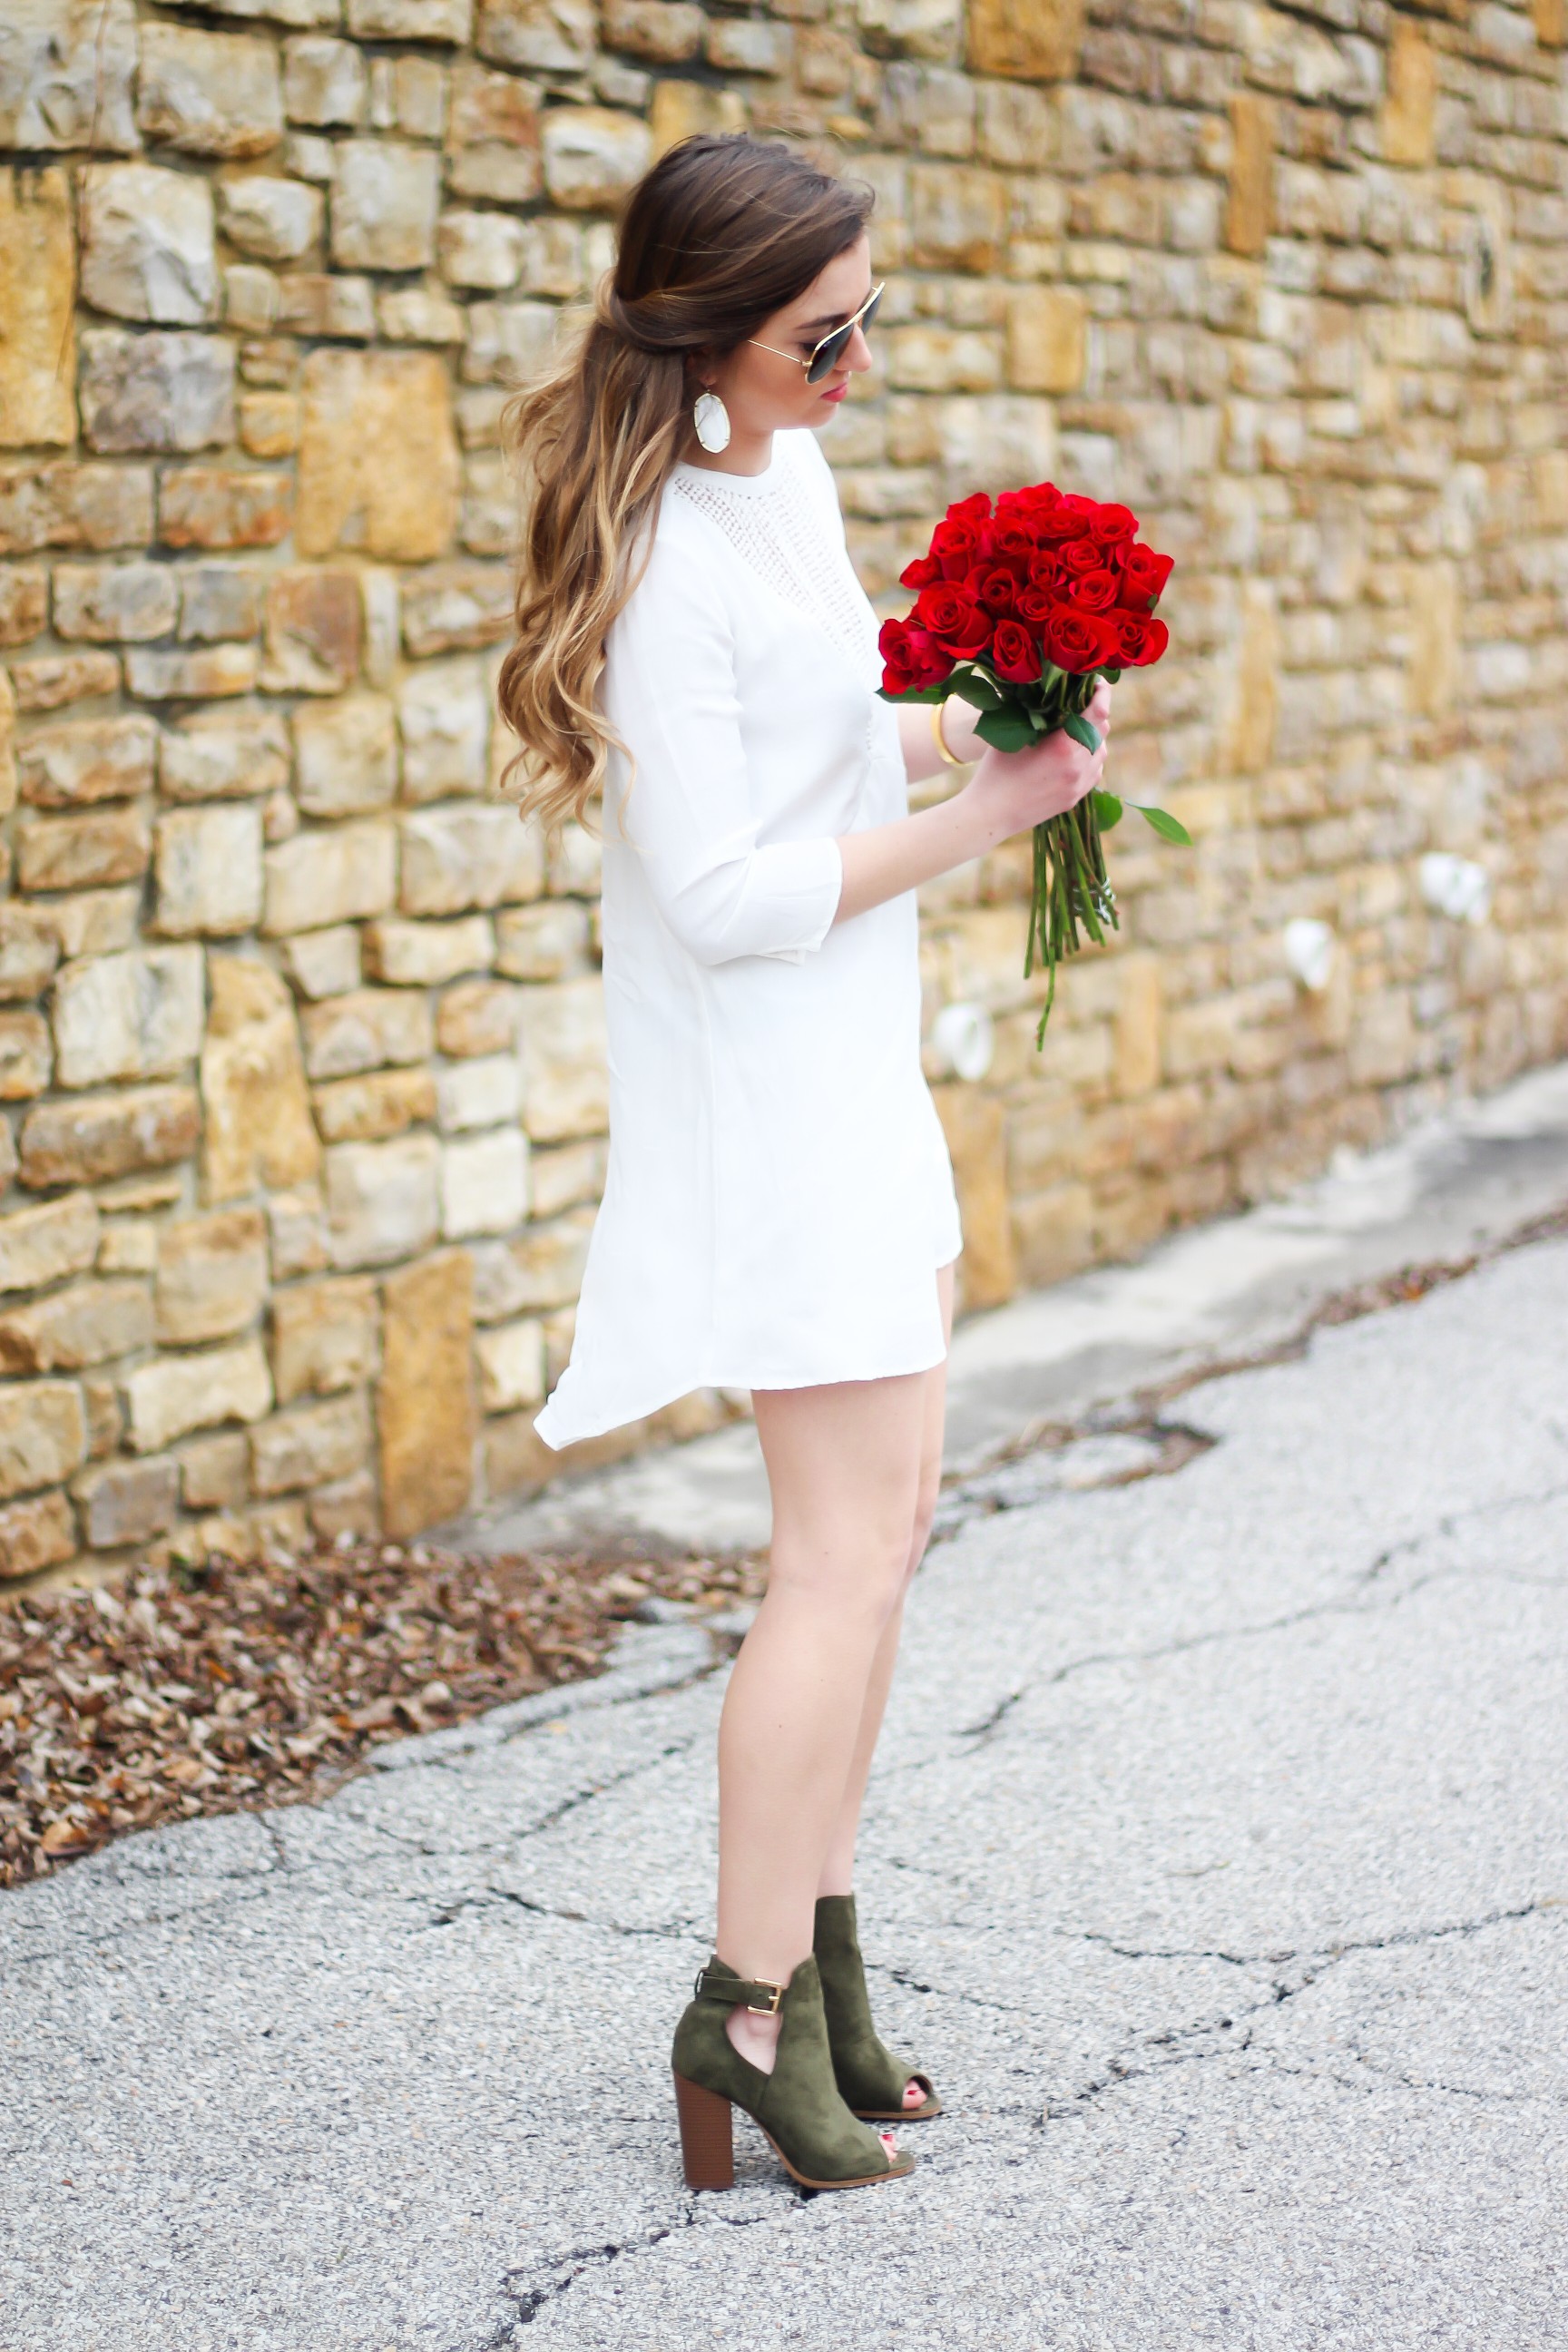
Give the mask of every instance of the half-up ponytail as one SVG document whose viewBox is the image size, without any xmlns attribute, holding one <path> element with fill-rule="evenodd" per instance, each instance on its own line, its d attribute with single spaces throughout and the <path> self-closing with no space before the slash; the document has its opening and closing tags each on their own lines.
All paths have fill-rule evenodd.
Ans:
<svg viewBox="0 0 1568 2352">
<path fill-rule="evenodd" d="M 784 147 L 733 133 L 691 138 L 668 150 L 631 193 L 620 226 L 616 267 L 600 280 L 592 314 L 549 367 L 510 404 L 505 422 L 526 505 L 515 605 L 515 638 L 500 667 L 499 706 L 521 743 L 507 775 L 521 779 L 522 806 L 552 828 L 583 813 L 601 790 L 614 734 L 596 705 L 606 636 L 645 569 L 661 494 L 691 435 L 688 359 L 701 348 L 726 354 L 798 295 L 865 231 L 872 192 L 838 181 Z"/>
</svg>

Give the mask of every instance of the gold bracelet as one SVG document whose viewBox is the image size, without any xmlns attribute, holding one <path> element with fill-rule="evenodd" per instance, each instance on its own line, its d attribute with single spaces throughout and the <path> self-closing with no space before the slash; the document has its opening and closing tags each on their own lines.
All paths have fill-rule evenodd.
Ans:
<svg viewBox="0 0 1568 2352">
<path fill-rule="evenodd" d="M 942 730 L 942 713 L 946 705 L 940 701 L 929 706 L 933 738 L 940 755 L 944 762 L 951 765 L 963 765 L 967 763 L 951 752 L 945 742 Z"/>
</svg>

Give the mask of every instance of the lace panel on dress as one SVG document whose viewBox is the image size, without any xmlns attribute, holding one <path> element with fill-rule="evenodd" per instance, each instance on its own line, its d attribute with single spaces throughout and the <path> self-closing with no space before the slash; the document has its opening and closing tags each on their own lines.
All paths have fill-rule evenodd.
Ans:
<svg viewBox="0 0 1568 2352">
<path fill-rule="evenodd" d="M 830 540 L 809 491 L 792 463 L 765 495 L 727 493 L 721 478 L 673 477 L 672 486 L 720 528 L 743 560 L 768 585 L 800 610 L 838 645 L 863 677 L 876 667 L 876 623 L 841 547 Z"/>
</svg>

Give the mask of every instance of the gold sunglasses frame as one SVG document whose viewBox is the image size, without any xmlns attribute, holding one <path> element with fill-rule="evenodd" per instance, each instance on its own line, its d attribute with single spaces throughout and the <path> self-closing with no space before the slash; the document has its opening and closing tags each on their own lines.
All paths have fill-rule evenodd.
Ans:
<svg viewBox="0 0 1568 2352">
<path fill-rule="evenodd" d="M 763 342 L 758 339 L 748 339 L 749 342 L 803 366 L 808 382 L 812 381 L 810 371 L 825 346 L 839 336 L 844 336 L 846 351 L 857 325 L 864 326 L 867 315 L 878 302 L 885 289 L 886 281 L 879 281 L 854 316 L 819 339 L 804 360 L 800 355 Z"/>
</svg>

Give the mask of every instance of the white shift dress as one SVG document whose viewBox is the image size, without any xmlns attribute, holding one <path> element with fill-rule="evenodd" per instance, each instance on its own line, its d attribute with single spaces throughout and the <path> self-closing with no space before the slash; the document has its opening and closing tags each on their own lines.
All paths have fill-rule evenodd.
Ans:
<svg viewBox="0 0 1568 2352">
<path fill-rule="evenodd" d="M 552 1449 L 637 1419 L 698 1387 L 789 1388 L 921 1371 L 945 1354 L 934 1271 L 958 1255 L 962 1239 L 946 1144 L 921 1068 L 917 904 L 912 892 L 835 925 L 843 870 L 835 837 L 906 814 L 907 783 L 894 709 L 878 698 L 877 618 L 850 566 L 832 472 L 810 428 L 775 432 L 769 467 L 752 478 L 679 465 L 662 498 L 649 566 L 608 636 L 600 704 L 637 761 L 613 751 L 605 788 L 602 920 L 609 1071 L 610 1146 L 606 1189 L 591 1240 L 570 1363 L 535 1424 Z"/>
</svg>

